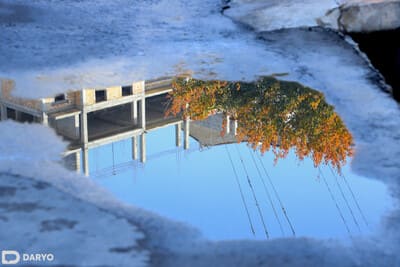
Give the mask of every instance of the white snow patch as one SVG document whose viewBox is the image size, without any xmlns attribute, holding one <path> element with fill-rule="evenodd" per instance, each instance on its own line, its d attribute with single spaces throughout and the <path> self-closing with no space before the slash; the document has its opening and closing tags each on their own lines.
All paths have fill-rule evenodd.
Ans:
<svg viewBox="0 0 400 267">
<path fill-rule="evenodd" d="M 398 16 L 400 8 L 400 1 L 396 0 L 322 0 L 318 1 L 312 0 L 305 0 L 301 1 L 287 0 L 280 1 L 276 0 L 271 1 L 255 0 L 232 0 L 229 4 L 230 8 L 223 13 L 240 22 L 253 27 L 255 31 L 270 31 L 291 28 L 323 26 L 341 31 L 367 32 L 371 31 L 395 29 L 400 26 L 400 20 Z"/>
<path fill-rule="evenodd" d="M 193 72 L 195 77 L 252 80 L 258 75 L 270 74 L 271 70 L 265 66 L 265 61 L 275 61 L 275 69 L 285 67 L 286 59 L 280 50 L 272 52 L 252 34 L 244 31 L 229 19 L 219 13 L 222 5 L 213 1 L 193 1 L 189 4 L 181 0 L 168 1 L 164 0 L 142 2 L 125 0 L 88 2 L 82 1 L 63 1 L 52 5 L 50 0 L 43 0 L 27 2 L 20 0 L 3 0 L 3 9 L 15 5 L 26 8 L 30 14 L 21 15 L 29 17 L 31 21 L 8 23 L 0 23 L 3 42 L 0 42 L 0 77 L 16 80 L 16 95 L 28 97 L 46 97 L 68 90 L 87 88 L 100 88 L 118 85 L 127 85 L 135 81 L 188 72 Z M 333 0 L 322 0 L 286 1 L 235 0 L 225 12 L 229 17 L 252 26 L 258 31 L 318 26 L 317 19 L 323 17 L 326 12 L 340 6 Z M 323 23 L 333 23 L 328 16 Z"/>
<path fill-rule="evenodd" d="M 319 26 L 318 25 L 317 19 L 322 17 L 331 9 L 338 7 L 337 1 L 333 0 L 322 0 L 318 1 L 312 0 L 295 1 L 291 0 L 285 0 L 281 1 L 277 0 L 270 1 L 256 0 L 234 0 L 229 3 L 231 7 L 224 12 L 227 16 L 253 27 L 257 31 L 269 31 L 288 28 L 309 27 Z"/>
<path fill-rule="evenodd" d="M 63 193 L 51 186 L 34 180 L 15 176 L 8 174 L 0 173 L 0 229 L 1 249 L 8 250 L 15 250 L 22 254 L 50 253 L 54 255 L 54 260 L 49 263 L 53 265 L 115 266 L 116 262 L 120 266 L 146 266 L 149 259 L 148 252 L 141 247 L 138 242 L 144 238 L 143 234 L 125 218 L 118 217 L 93 205 L 79 200 L 67 194 Z M 43 263 L 31 262 L 32 265 L 47 265 Z"/>
</svg>

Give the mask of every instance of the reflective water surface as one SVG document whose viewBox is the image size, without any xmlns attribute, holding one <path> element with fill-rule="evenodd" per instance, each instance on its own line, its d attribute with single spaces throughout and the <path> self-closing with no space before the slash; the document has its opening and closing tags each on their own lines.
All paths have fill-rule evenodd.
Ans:
<svg viewBox="0 0 400 267">
<path fill-rule="evenodd" d="M 347 239 L 352 236 L 370 234 L 378 227 L 380 219 L 390 207 L 391 201 L 384 185 L 379 182 L 356 175 L 349 169 L 355 146 L 352 135 L 334 108 L 326 102 L 322 93 L 295 82 L 283 82 L 271 77 L 262 77 L 254 82 L 202 81 L 186 77 L 166 77 L 155 80 L 102 89 L 85 89 L 39 100 L 26 100 L 12 97 L 9 90 L 2 105 L 1 117 L 24 121 L 38 121 L 52 127 L 70 143 L 66 156 L 66 165 L 89 175 L 123 201 L 196 227 L 208 238 L 215 240 L 240 239 L 264 239 L 280 237 L 304 236 Z"/>
<path fill-rule="evenodd" d="M 175 128 L 170 126 L 147 134 L 148 161 L 144 164 L 131 161 L 131 140 L 126 140 L 90 150 L 90 171 L 94 179 L 113 193 L 121 200 L 158 213 L 164 216 L 190 224 L 201 230 L 205 237 L 215 240 L 234 239 L 267 239 L 266 230 L 270 238 L 293 236 L 293 232 L 298 236 L 347 238 L 351 235 L 370 234 L 377 228 L 380 218 L 390 208 L 390 201 L 384 185 L 377 181 L 360 177 L 351 172 L 349 165 L 343 166 L 343 176 L 339 176 L 328 167 L 323 164 L 320 169 L 314 167 L 312 160 L 307 158 L 300 162 L 292 152 L 283 160 L 274 165 L 274 153 L 260 154 L 251 150 L 245 143 L 224 145 L 202 148 L 194 138 L 190 139 L 190 149 L 185 151 L 180 147 L 175 147 Z M 230 161 L 232 157 L 233 167 Z"/>
<path fill-rule="evenodd" d="M 384 185 L 376 181 L 360 177 L 351 172 L 349 164 L 354 148 L 352 136 L 332 106 L 326 103 L 323 95 L 317 91 L 292 82 L 281 82 L 271 77 L 264 77 L 253 83 L 236 83 L 220 81 L 205 81 L 183 78 L 175 79 L 172 84 L 173 90 L 166 95 L 147 105 L 147 114 L 156 107 L 166 115 L 175 117 L 174 126 L 169 121 L 145 132 L 141 141 L 141 153 L 146 155 L 145 164 L 132 161 L 132 149 L 137 147 L 136 138 L 119 141 L 89 150 L 89 173 L 100 183 L 122 200 L 196 227 L 208 238 L 216 240 L 237 239 L 260 239 L 296 236 L 304 236 L 347 239 L 352 236 L 373 233 L 382 217 L 391 205 Z M 184 135 L 184 144 L 181 148 L 181 135 Z"/>
</svg>

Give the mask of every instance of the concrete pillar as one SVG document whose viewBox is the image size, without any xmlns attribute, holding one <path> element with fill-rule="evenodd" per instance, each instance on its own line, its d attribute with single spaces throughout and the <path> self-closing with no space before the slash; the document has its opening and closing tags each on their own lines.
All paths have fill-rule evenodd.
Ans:
<svg viewBox="0 0 400 267">
<path fill-rule="evenodd" d="M 137 140 L 137 136 L 133 136 L 135 137 L 132 137 L 132 158 L 133 160 L 137 160 L 138 158 Z"/>
<path fill-rule="evenodd" d="M 87 116 L 87 112 L 84 110 L 82 110 L 80 120 L 80 135 L 81 143 L 86 146 L 88 142 L 88 127 Z"/>
<path fill-rule="evenodd" d="M 82 148 L 83 164 L 83 171 L 85 176 L 89 176 L 89 157 L 88 148 L 84 147 Z"/>
<path fill-rule="evenodd" d="M 179 123 L 175 125 L 175 129 L 176 137 L 175 142 L 176 140 L 176 146 L 179 147 L 181 146 L 181 123 Z"/>
<path fill-rule="evenodd" d="M 87 111 L 85 110 L 86 96 L 85 90 L 81 90 L 81 111 L 79 123 L 80 139 L 82 146 L 82 155 L 83 171 L 85 176 L 89 176 L 89 163 L 88 142 L 88 120 Z M 75 118 L 75 126 L 77 122 L 77 118 Z"/>
<path fill-rule="evenodd" d="M 134 125 L 136 125 L 138 122 L 138 111 L 137 107 L 138 105 L 137 100 L 133 100 L 135 101 L 131 104 L 131 119 Z"/>
<path fill-rule="evenodd" d="M 141 158 L 141 162 L 144 163 L 146 162 L 146 142 L 145 133 L 144 133 L 140 135 L 141 139 L 140 146 Z"/>
<path fill-rule="evenodd" d="M 229 134 L 230 132 L 230 117 L 228 114 L 226 117 L 226 134 Z"/>
<path fill-rule="evenodd" d="M 3 84 L 1 80 L 0 83 L 0 110 L 1 118 L 0 116 L 1 121 L 6 120 L 7 120 L 7 111 L 6 106 L 2 103 L 3 93 Z"/>
<path fill-rule="evenodd" d="M 15 120 L 20 122 L 21 120 L 21 111 L 15 110 Z"/>
<path fill-rule="evenodd" d="M 75 154 L 75 168 L 77 173 L 80 173 L 81 169 L 81 154 L 80 156 L 81 151 L 77 151 Z"/>
<path fill-rule="evenodd" d="M 79 114 L 77 114 L 74 116 L 74 120 L 75 134 L 75 138 L 78 139 L 80 138 L 80 121 Z"/>
<path fill-rule="evenodd" d="M 85 148 L 88 142 L 88 125 L 87 112 L 85 108 L 86 98 L 86 93 L 84 89 L 81 92 L 81 104 L 80 127 L 80 141 Z"/>
<path fill-rule="evenodd" d="M 46 103 L 44 99 L 41 99 L 41 113 L 42 111 L 41 118 L 41 123 L 44 125 L 48 126 L 49 122 L 48 120 L 47 109 Z"/>
<path fill-rule="evenodd" d="M 234 133 L 235 137 L 237 134 L 237 130 L 238 124 L 237 120 L 234 120 Z"/>
<path fill-rule="evenodd" d="M 145 129 L 146 127 L 146 119 L 145 102 L 145 97 L 143 94 L 143 96 L 139 103 L 140 103 L 140 128 Z"/>
<path fill-rule="evenodd" d="M 47 114 L 43 112 L 41 118 L 41 122 L 43 125 L 48 126 L 48 122 L 49 124 L 48 119 L 48 118 Z"/>
<path fill-rule="evenodd" d="M 2 122 L 3 120 L 7 120 L 8 116 L 7 115 L 7 109 L 5 105 L 1 103 L 0 104 L 1 118 Z"/>
<path fill-rule="evenodd" d="M 190 119 L 186 119 L 184 122 L 184 148 L 185 150 L 189 149 L 189 139 Z"/>
</svg>

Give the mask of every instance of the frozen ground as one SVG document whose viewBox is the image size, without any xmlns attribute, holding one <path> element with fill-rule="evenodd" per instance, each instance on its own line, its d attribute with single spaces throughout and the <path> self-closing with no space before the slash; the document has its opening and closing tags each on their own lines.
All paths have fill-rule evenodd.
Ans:
<svg viewBox="0 0 400 267">
<path fill-rule="evenodd" d="M 339 5 L 338 1 L 332 0 L 322 0 L 318 1 L 310 0 L 299 1 L 285 0 L 281 1 L 277 0 L 270 1 L 254 0 L 247 1 L 245 0 L 233 0 L 227 4 L 231 7 L 225 11 L 224 14 L 261 31 L 268 31 L 286 28 L 311 27 L 318 26 L 317 19 L 325 16 L 326 12 L 338 7 Z"/>
<path fill-rule="evenodd" d="M 353 46 L 334 33 L 318 29 L 310 30 L 292 29 L 263 33 L 258 36 L 243 29 L 219 13 L 220 4 L 210 0 L 187 3 L 179 0 L 138 2 L 125 0 L 113 1 L 62 1 L 40 0 L 35 1 L 1 0 L 0 5 L 0 75 L 16 79 L 19 96 L 44 96 L 66 89 L 127 83 L 136 79 L 162 76 L 186 70 L 195 71 L 195 77 L 229 79 L 252 79 L 259 74 L 286 73 L 282 78 L 301 82 L 325 93 L 329 102 L 334 105 L 355 137 L 356 153 L 353 163 L 354 171 L 364 176 L 377 178 L 385 182 L 396 200 L 400 199 L 400 166 L 397 160 L 400 156 L 400 111 L 397 103 L 381 90 L 380 78 Z M 194 229 L 159 217 L 142 210 L 119 203 L 88 179 L 67 172 L 57 164 L 64 146 L 49 129 L 44 127 L 1 122 L 0 167 L 2 187 L 19 187 L 13 196 L 13 188 L 0 196 L 11 194 L 2 201 L 2 209 L 11 209 L 2 214 L 1 224 L 11 224 L 13 218 L 18 219 L 19 228 L 13 226 L 7 233 L 0 227 L 0 237 L 13 234 L 18 235 L 23 228 L 40 230 L 42 220 L 55 220 L 51 212 L 39 209 L 32 213 L 15 211 L 14 197 L 21 194 L 38 198 L 38 189 L 34 186 L 39 180 L 51 184 L 45 190 L 56 199 L 64 199 L 75 204 L 69 220 L 74 221 L 80 219 L 77 206 L 104 219 L 103 223 L 108 225 L 107 230 L 115 234 L 115 240 L 98 248 L 105 251 L 112 246 L 137 246 L 129 254 L 121 256 L 121 260 L 132 257 L 141 262 L 148 256 L 153 265 L 170 266 L 313 266 L 400 266 L 399 250 L 400 238 L 400 212 L 398 204 L 389 216 L 382 219 L 382 230 L 369 240 L 355 240 L 349 248 L 332 240 L 294 239 L 280 239 L 267 242 L 234 241 L 213 243 L 201 238 Z M 85 239 L 91 232 L 77 232 L 63 237 L 71 243 L 77 238 Z M 47 237 L 40 234 L 35 235 L 48 244 L 59 232 L 54 232 Z M 55 254 L 66 255 L 62 247 L 51 247 Z M 100 241 L 108 238 L 102 230 L 95 239 Z M 53 214 L 65 214 L 64 206 L 59 206 Z M 40 207 L 54 207 L 38 199 Z M 76 229 L 85 229 L 85 223 L 80 221 Z M 43 216 L 35 217 L 36 212 L 42 212 Z M 85 265 L 96 265 L 95 260 Z M 113 259 L 114 253 L 106 253 Z M 73 232 L 75 228 L 62 231 Z M 141 233 L 146 237 L 141 242 Z M 32 178 L 21 178 L 15 175 Z"/>
<path fill-rule="evenodd" d="M 69 89 L 111 86 L 130 83 L 137 80 L 153 78 L 183 72 L 192 72 L 199 78 L 253 79 L 255 75 L 270 74 L 273 70 L 266 68 L 261 58 L 270 61 L 275 60 L 275 66 L 286 63 L 281 55 L 279 59 L 251 34 L 244 31 L 227 17 L 221 16 L 221 2 L 212 0 L 187 2 L 180 0 L 169 1 L 165 0 L 142 1 L 126 0 L 111 1 L 102 0 L 95 3 L 91 1 L 58 1 L 42 0 L 34 1 L 12 0 L 2 0 L 0 4 L 0 28 L 1 32 L 0 53 L 0 76 L 14 79 L 17 83 L 17 94 L 28 96 L 46 96 Z M 315 1 L 311 0 L 297 1 L 241 1 L 237 0 L 225 13 L 239 22 L 251 25 L 258 31 L 308 26 L 317 26 L 316 19 L 338 5 L 333 0 Z M 279 52 L 288 53 L 282 47 Z M 234 65 L 236 72 L 230 71 Z M 371 18 L 375 24 L 379 21 Z"/>
<path fill-rule="evenodd" d="M 220 2 L 211 0 L 186 2 L 179 0 L 132 1 L 128 0 L 108 1 L 104 0 L 98 1 L 57 1 L 41 0 L 37 1 L 3 0 L 0 9 L 7 14 L 0 24 L 2 42 L 0 42 L 0 77 L 9 77 L 17 80 L 17 87 L 24 96 L 46 95 L 72 88 L 97 87 L 112 85 L 128 84 L 135 80 L 153 78 L 186 71 L 195 71 L 198 76 L 209 77 L 213 74 L 209 69 L 209 65 L 222 63 L 226 66 L 234 65 L 247 79 L 255 75 L 248 68 L 248 64 L 241 66 L 242 62 L 256 61 L 264 48 L 250 34 L 238 32 L 238 28 L 230 19 L 220 15 Z M 247 55 L 242 55 L 242 48 L 249 46 L 257 50 Z M 15 17 L 26 17 L 22 22 Z"/>
<path fill-rule="evenodd" d="M 270 1 L 258 0 L 232 0 L 227 4 L 230 8 L 225 10 L 224 14 L 253 28 L 258 31 L 270 31 L 288 28 L 309 27 L 322 26 L 345 32 L 367 32 L 381 30 L 388 30 L 400 27 L 400 1 L 396 0 L 322 0 L 318 1 L 312 0 L 295 1 L 291 0 L 274 0 Z"/>
<path fill-rule="evenodd" d="M 15 249 L 21 253 L 55 253 L 55 259 L 52 264 L 68 264 L 72 266 L 112 266 L 116 263 L 121 266 L 146 266 L 149 254 L 142 247 L 140 242 L 144 242 L 144 235 L 126 218 L 117 216 L 88 203 L 79 200 L 70 195 L 56 189 L 47 183 L 4 173 L 0 175 L 0 230 L 1 249 Z"/>
</svg>

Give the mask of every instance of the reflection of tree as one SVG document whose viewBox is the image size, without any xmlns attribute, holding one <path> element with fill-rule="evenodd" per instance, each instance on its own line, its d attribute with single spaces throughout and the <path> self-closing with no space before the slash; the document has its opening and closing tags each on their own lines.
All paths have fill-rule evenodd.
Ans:
<svg viewBox="0 0 400 267">
<path fill-rule="evenodd" d="M 322 163 L 331 164 L 339 171 L 341 166 L 346 162 L 346 158 L 352 155 L 353 151 L 352 144 L 353 140 L 351 135 L 338 115 L 334 112 L 334 108 L 327 104 L 322 93 L 294 82 L 283 82 L 271 77 L 264 77 L 254 83 L 214 81 L 186 80 L 178 78 L 173 82 L 174 90 L 170 95 L 172 102 L 166 114 L 182 114 L 185 118 L 189 117 L 194 120 L 202 120 L 217 112 L 223 112 L 238 120 L 237 138 L 238 142 L 245 140 L 255 149 L 259 149 L 263 153 L 271 149 L 276 156 L 276 160 L 286 157 L 290 149 L 294 148 L 299 159 L 310 156 L 316 166 Z"/>
<path fill-rule="evenodd" d="M 174 92 L 170 96 L 172 99 L 172 104 L 166 112 L 166 117 L 170 114 L 177 115 L 182 112 L 184 118 L 190 117 L 193 120 L 201 120 L 205 119 L 216 111 L 223 109 L 219 100 L 229 91 L 229 86 L 228 82 L 218 81 L 204 81 L 192 79 L 186 80 L 182 78 L 178 78 L 173 83 Z"/>
</svg>

